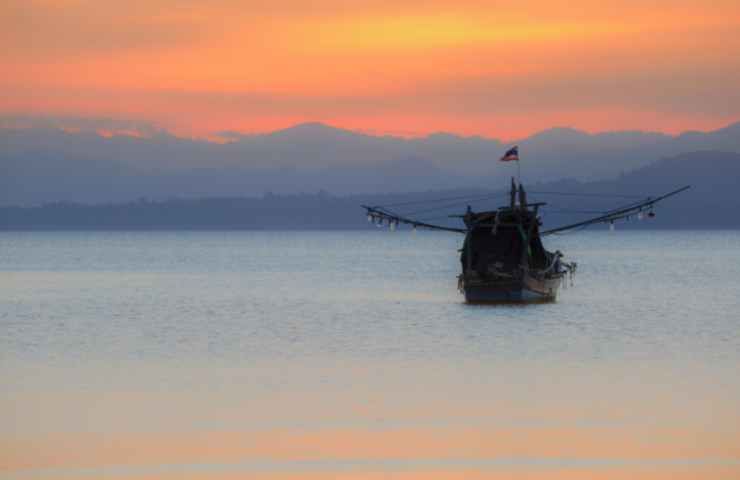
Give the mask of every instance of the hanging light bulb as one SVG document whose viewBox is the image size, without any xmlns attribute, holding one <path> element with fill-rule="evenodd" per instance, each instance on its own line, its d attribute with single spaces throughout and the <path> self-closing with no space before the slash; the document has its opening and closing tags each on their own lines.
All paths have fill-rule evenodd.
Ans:
<svg viewBox="0 0 740 480">
<path fill-rule="evenodd" d="M 417 233 L 417 226 L 415 225 L 413 225 L 412 229 L 412 233 L 415 234 Z"/>
<path fill-rule="evenodd" d="M 611 222 L 610 220 L 610 225 L 609 227 L 610 231 L 614 231 L 615 229 L 615 225 L 613 219 Z"/>
<path fill-rule="evenodd" d="M 370 223 L 374 222 L 373 221 L 373 217 L 369 212 L 367 216 L 367 221 Z"/>
<path fill-rule="evenodd" d="M 392 231 L 396 231 L 397 221 L 391 221 L 389 224 L 390 230 Z"/>
<path fill-rule="evenodd" d="M 638 221 L 642 221 L 644 217 L 644 215 L 642 211 L 639 211 L 637 217 Z"/>
</svg>

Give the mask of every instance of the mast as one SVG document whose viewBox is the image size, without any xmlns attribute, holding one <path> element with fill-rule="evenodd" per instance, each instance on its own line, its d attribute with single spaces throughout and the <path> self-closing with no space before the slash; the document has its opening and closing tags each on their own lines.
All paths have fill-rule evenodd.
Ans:
<svg viewBox="0 0 740 480">
<path fill-rule="evenodd" d="M 514 179 L 512 176 L 511 181 L 510 202 L 510 207 L 513 211 L 516 205 L 516 201 L 517 187 Z"/>
<path fill-rule="evenodd" d="M 519 187 L 519 201 L 520 207 L 524 210 L 528 209 L 527 208 L 527 202 L 526 193 L 524 188 L 522 184 L 520 182 Z"/>
</svg>

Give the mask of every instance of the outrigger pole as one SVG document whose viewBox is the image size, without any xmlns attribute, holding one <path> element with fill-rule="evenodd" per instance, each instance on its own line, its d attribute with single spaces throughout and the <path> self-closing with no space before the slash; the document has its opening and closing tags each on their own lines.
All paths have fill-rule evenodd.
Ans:
<svg viewBox="0 0 740 480">
<path fill-rule="evenodd" d="M 540 232 L 541 237 L 548 235 L 600 223 L 610 223 L 636 214 L 640 216 L 647 211 L 648 216 L 655 216 L 651 209 L 656 203 L 689 189 L 688 185 L 654 198 L 649 197 L 641 201 L 609 211 L 600 216 L 583 221 L 554 228 Z M 381 225 L 383 222 L 387 222 L 389 227 L 393 228 L 400 224 L 405 224 L 414 227 L 465 234 L 469 231 L 469 227 L 459 228 L 437 225 L 415 220 L 395 213 L 382 206 L 373 206 L 361 205 L 367 211 L 368 221 Z M 512 208 L 515 199 L 514 194 L 515 190 L 513 187 L 511 192 Z M 526 206 L 544 205 L 545 204 L 529 204 Z"/>
<path fill-rule="evenodd" d="M 387 211 L 382 207 L 376 207 L 361 205 L 367 212 L 369 221 L 374 222 L 378 222 L 379 226 L 385 219 L 390 226 L 391 223 L 402 224 L 406 224 L 416 228 L 421 228 L 433 230 L 438 230 L 464 234 L 467 233 L 467 229 L 458 228 L 436 225 L 418 221 L 412 219 L 397 215 L 393 212 Z"/>
<path fill-rule="evenodd" d="M 614 221 L 636 214 L 640 214 L 648 209 L 648 216 L 654 216 L 652 209 L 653 205 L 662 200 L 675 195 L 689 189 L 691 185 L 688 185 L 670 192 L 655 198 L 648 197 L 646 200 L 610 211 L 601 216 L 580 222 L 542 231 L 539 235 L 544 236 L 580 227 L 585 227 L 593 224 L 602 223 L 609 223 L 613 224 Z"/>
</svg>

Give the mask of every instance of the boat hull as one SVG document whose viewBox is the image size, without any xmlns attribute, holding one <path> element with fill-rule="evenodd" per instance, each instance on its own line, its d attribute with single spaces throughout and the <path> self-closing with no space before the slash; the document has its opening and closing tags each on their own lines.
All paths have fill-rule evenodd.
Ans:
<svg viewBox="0 0 740 480">
<path fill-rule="evenodd" d="M 529 277 L 524 279 L 516 280 L 462 280 L 461 289 L 467 303 L 476 304 L 528 303 L 554 302 L 562 279 L 558 277 L 541 280 Z"/>
</svg>

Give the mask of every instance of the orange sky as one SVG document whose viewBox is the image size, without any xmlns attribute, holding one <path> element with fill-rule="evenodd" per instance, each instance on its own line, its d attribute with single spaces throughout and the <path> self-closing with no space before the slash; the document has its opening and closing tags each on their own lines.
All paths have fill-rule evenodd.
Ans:
<svg viewBox="0 0 740 480">
<path fill-rule="evenodd" d="M 304 121 L 321 121 L 344 127 L 378 133 L 422 134 L 437 130 L 511 138 L 556 125 L 595 131 L 637 128 L 672 132 L 715 128 L 740 119 L 740 3 L 736 0 L 715 0 L 708 9 L 706 2 L 681 0 L 602 2 L 575 0 L 561 3 L 541 0 L 497 1 L 459 0 L 390 1 L 290 0 L 270 2 L 250 0 L 159 0 L 116 2 L 101 0 L 5 0 L 0 6 L 1 69 L 0 114 L 97 116 L 148 121 L 185 135 L 205 135 L 220 130 L 266 131 Z"/>
</svg>

